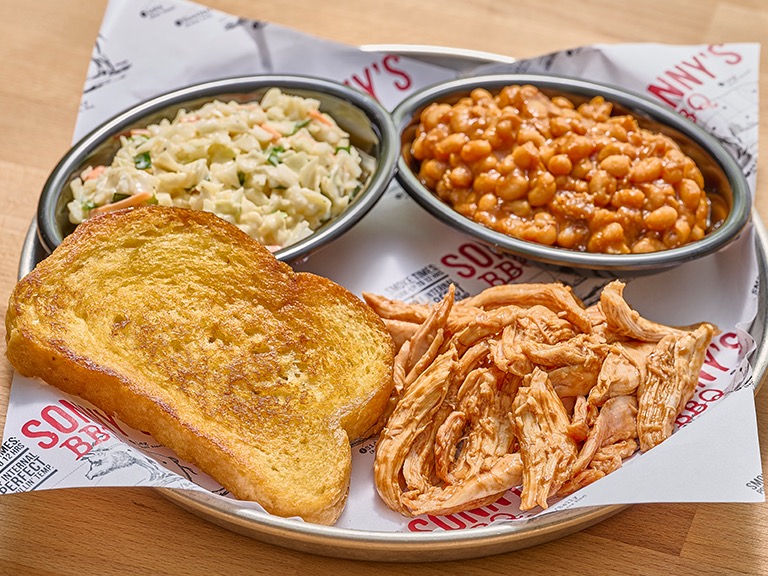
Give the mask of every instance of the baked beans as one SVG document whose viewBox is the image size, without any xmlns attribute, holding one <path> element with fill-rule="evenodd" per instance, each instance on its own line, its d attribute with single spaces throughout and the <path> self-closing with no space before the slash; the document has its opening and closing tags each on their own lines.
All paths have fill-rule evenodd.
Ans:
<svg viewBox="0 0 768 576">
<path fill-rule="evenodd" d="M 705 193 L 702 172 L 670 137 L 641 128 L 633 115 L 612 115 L 613 106 L 599 95 L 578 106 L 563 96 L 550 98 L 532 85 L 509 85 L 494 95 L 479 87 L 453 105 L 436 102 L 423 109 L 411 148 L 412 157 L 419 162 L 418 176 L 422 183 L 458 212 L 490 228 L 521 239 L 579 251 L 614 254 L 656 252 L 701 239 L 714 223 L 725 219 L 725 205 L 714 204 Z"/>
</svg>

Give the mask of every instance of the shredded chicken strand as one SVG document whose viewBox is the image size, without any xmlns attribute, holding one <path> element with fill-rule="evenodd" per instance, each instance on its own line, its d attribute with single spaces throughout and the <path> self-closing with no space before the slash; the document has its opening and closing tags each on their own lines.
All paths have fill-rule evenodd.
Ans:
<svg viewBox="0 0 768 576">
<path fill-rule="evenodd" d="M 600 305 L 610 330 L 624 337 L 649 342 L 657 342 L 666 336 L 678 336 L 682 333 L 679 329 L 661 324 L 645 319 L 636 311 L 632 309 L 623 297 L 624 284 L 616 279 L 604 287 L 600 297 Z"/>
<path fill-rule="evenodd" d="M 576 396 L 574 402 L 570 424 L 567 428 L 567 434 L 577 442 L 583 442 L 589 435 L 590 430 L 597 417 L 597 408 L 588 402 L 585 396 Z M 568 411 L 568 406 L 565 410 Z"/>
<path fill-rule="evenodd" d="M 622 465 L 623 461 L 633 455 L 638 449 L 638 442 L 634 439 L 629 439 L 603 447 L 596 453 L 590 463 L 589 467 L 574 475 L 569 481 L 564 484 L 558 492 L 558 496 L 566 496 L 600 479 L 614 471 Z"/>
<path fill-rule="evenodd" d="M 522 344 L 523 351 L 534 364 L 550 367 L 558 367 L 578 365 L 583 364 L 595 357 L 601 360 L 608 353 L 608 347 L 598 338 L 592 335 L 579 334 L 565 342 L 560 342 L 556 344 L 545 344 L 526 341 Z"/>
<path fill-rule="evenodd" d="M 395 345 L 395 350 L 399 351 L 404 344 L 414 336 L 420 325 L 419 323 L 393 319 L 383 318 L 383 321 Z"/>
<path fill-rule="evenodd" d="M 582 396 L 587 395 L 596 383 L 598 379 L 602 364 L 602 357 L 595 354 L 591 354 L 586 356 L 583 364 L 574 364 L 563 366 L 550 370 L 548 374 L 551 382 L 556 391 L 560 397 Z"/>
<path fill-rule="evenodd" d="M 573 466 L 573 472 L 578 473 L 588 467 L 596 453 L 602 448 L 607 445 L 637 437 L 637 399 L 633 396 L 622 396 L 610 399 L 602 407 L 585 441 L 581 447 L 577 458 Z"/>
<path fill-rule="evenodd" d="M 428 304 L 407 303 L 367 292 L 363 292 L 362 296 L 366 303 L 382 318 L 386 320 L 395 320 L 401 322 L 422 324 L 433 310 L 433 306 Z M 455 303 L 448 319 L 447 326 L 452 333 L 458 331 L 475 318 L 478 313 L 483 312 L 481 308 Z"/>
<path fill-rule="evenodd" d="M 412 368 L 421 359 L 425 356 L 432 346 L 432 342 L 438 335 L 442 335 L 443 330 L 444 330 L 454 302 L 454 288 L 452 284 L 445 296 L 439 304 L 433 308 L 429 315 L 410 341 L 411 344 L 407 366 Z M 429 363 L 437 355 L 428 358 Z"/>
<path fill-rule="evenodd" d="M 570 420 L 562 403 L 550 383 L 546 372 L 536 367 L 518 391 L 510 416 L 513 420 L 520 445 L 520 452 L 523 463 L 523 485 L 520 508 L 525 511 L 533 508 L 538 505 L 545 510 L 548 506 L 548 499 L 572 476 L 572 467 L 577 455 L 577 444 L 567 433 Z"/>
<path fill-rule="evenodd" d="M 648 358 L 647 365 L 648 376 L 639 389 L 639 401 L 637 425 L 641 451 L 645 452 L 662 442 L 672 434 L 675 420 L 693 395 L 704 360 L 707 347 L 715 330 L 711 324 L 704 323 L 694 330 L 679 337 L 667 336 L 662 339 Z"/>
<path fill-rule="evenodd" d="M 431 307 L 419 304 L 408 303 L 387 298 L 383 296 L 366 292 L 362 292 L 362 296 L 366 303 L 382 318 L 389 320 L 396 320 L 402 322 L 421 324 L 426 320 L 431 310 Z"/>
<path fill-rule="evenodd" d="M 478 342 L 468 349 L 464 353 L 460 358 L 459 365 L 459 376 L 464 378 L 473 370 L 486 362 L 491 349 L 491 340 L 483 340 Z"/>
<path fill-rule="evenodd" d="M 578 332 L 570 322 L 545 306 L 535 305 L 528 309 L 526 314 L 520 318 L 517 323 L 521 330 L 525 335 L 526 339 L 545 344 L 554 344 L 566 341 L 575 336 Z"/>
<path fill-rule="evenodd" d="M 448 480 L 453 482 L 466 480 L 476 474 L 492 468 L 496 460 L 511 452 L 515 439 L 511 426 L 508 422 L 504 422 L 506 414 L 510 411 L 519 383 L 516 379 L 506 379 L 504 374 L 491 369 L 477 369 L 465 382 L 459 390 L 457 400 L 459 408 L 468 416 L 462 444 L 457 446 L 456 458 Z"/>
<path fill-rule="evenodd" d="M 466 305 L 489 309 L 512 305 L 520 307 L 529 307 L 537 304 L 547 307 L 560 313 L 582 331 L 586 333 L 590 333 L 592 324 L 581 301 L 574 295 L 570 287 L 557 283 L 545 284 L 528 283 L 530 284 L 509 284 L 491 287 L 477 295 L 465 299 L 459 302 L 460 305 Z"/>
<path fill-rule="evenodd" d="M 491 468 L 472 477 L 463 483 L 434 486 L 425 492 L 412 491 L 403 493 L 402 500 L 408 511 L 407 515 L 412 516 L 423 514 L 444 515 L 451 514 L 491 504 L 497 500 L 511 487 L 519 485 L 522 479 L 522 463 L 519 453 L 510 453 L 497 460 Z"/>
<path fill-rule="evenodd" d="M 456 334 L 454 339 L 458 349 L 462 352 L 480 340 L 487 337 L 495 335 L 503 330 L 505 326 L 513 322 L 523 314 L 522 310 L 514 306 L 508 306 L 479 314 L 459 332 Z"/>
<path fill-rule="evenodd" d="M 612 345 L 602 364 L 595 386 L 589 392 L 588 402 L 600 407 L 611 398 L 635 393 L 644 377 L 644 362 L 641 366 L 624 345 L 617 343 Z"/>
<path fill-rule="evenodd" d="M 392 509 L 407 513 L 400 500 L 402 495 L 400 484 L 404 462 L 413 444 L 421 433 L 430 425 L 431 418 L 440 408 L 442 401 L 446 395 L 458 362 L 456 351 L 452 349 L 438 357 L 417 379 L 401 397 L 387 421 L 378 442 L 374 467 L 374 476 L 378 492 L 387 505 Z"/>
<path fill-rule="evenodd" d="M 528 358 L 523 352 L 522 345 L 522 340 L 523 336 L 517 326 L 510 325 L 503 328 L 499 339 L 491 341 L 490 352 L 491 358 L 493 362 L 500 370 L 520 376 L 524 376 L 532 371 L 533 365 Z"/>
</svg>

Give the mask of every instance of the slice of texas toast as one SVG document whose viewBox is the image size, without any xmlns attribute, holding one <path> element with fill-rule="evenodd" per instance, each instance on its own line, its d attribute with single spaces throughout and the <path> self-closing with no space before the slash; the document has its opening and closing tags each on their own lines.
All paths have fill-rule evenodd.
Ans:
<svg viewBox="0 0 768 576">
<path fill-rule="evenodd" d="M 195 463 L 240 499 L 258 501 L 270 513 L 331 525 L 345 505 L 350 481 L 351 441 L 370 431 L 385 408 L 390 392 L 394 345 L 380 318 L 358 298 L 330 280 L 307 273 L 297 273 L 240 230 L 210 213 L 152 206 L 105 214 L 86 221 L 14 288 L 6 318 L 8 359 L 21 374 L 40 378 L 69 393 L 77 394 L 176 451 L 179 456 Z"/>
</svg>

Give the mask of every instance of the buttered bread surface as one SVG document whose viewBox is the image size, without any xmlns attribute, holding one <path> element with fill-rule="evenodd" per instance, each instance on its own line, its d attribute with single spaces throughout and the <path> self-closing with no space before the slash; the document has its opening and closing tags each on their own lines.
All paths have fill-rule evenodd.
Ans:
<svg viewBox="0 0 768 576">
<path fill-rule="evenodd" d="M 7 317 L 8 357 L 21 374 L 37 376 L 67 392 L 81 396 L 175 450 L 181 457 L 196 463 L 240 499 L 256 500 L 272 513 L 327 524 L 335 522 L 347 499 L 351 462 L 350 441 L 372 432 L 390 394 L 393 344 L 381 320 L 360 299 L 326 278 L 294 271 L 245 234 L 212 214 L 175 208 L 145 207 L 99 216 L 80 225 L 55 252 L 18 284 L 11 298 Z"/>
</svg>

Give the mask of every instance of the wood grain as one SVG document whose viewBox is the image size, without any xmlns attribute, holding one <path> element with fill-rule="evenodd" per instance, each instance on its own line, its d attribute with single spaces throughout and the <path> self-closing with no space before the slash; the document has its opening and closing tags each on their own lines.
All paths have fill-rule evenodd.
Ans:
<svg viewBox="0 0 768 576">
<path fill-rule="evenodd" d="M 0 497 L 0 573 L 12 575 L 50 575 L 199 574 L 203 575 L 363 573 L 369 575 L 509 574 L 518 573 L 578 576 L 590 574 L 768 574 L 768 504 L 660 504 L 633 506 L 593 527 L 541 546 L 488 558 L 429 564 L 365 563 L 314 556 L 275 547 L 229 532 L 176 507 L 151 489 L 89 489 L 51 491 Z M 649 0 L 629 3 L 604 0 L 518 0 L 509 3 L 496 0 L 344 0 L 276 2 L 261 0 L 204 0 L 204 4 L 234 14 L 268 21 L 349 45 L 384 43 L 427 44 L 482 50 L 523 57 L 586 44 L 632 42 L 693 43 L 750 42 L 764 40 L 768 22 L 768 4 L 759 0 Z M 0 311 L 4 319 L 8 297 L 15 282 L 20 250 L 46 176 L 70 145 L 88 62 L 106 4 L 106 0 L 35 0 L 34 2 L 0 2 L 0 190 L 3 240 L 0 244 Z M 6 360 L 0 360 L 0 426 L 4 418 L 12 372 Z M 768 386 L 757 395 L 759 430 L 768 430 Z M 765 221 L 768 217 L 768 197 L 763 192 L 765 177 L 759 174 L 756 206 Z M 761 63 L 761 87 L 765 90 L 768 60 Z M 768 152 L 761 146 L 759 166 L 766 166 Z M 764 123 L 759 134 L 764 144 L 768 123 Z M 763 100 L 760 111 L 765 118 L 767 101 Z"/>
</svg>

